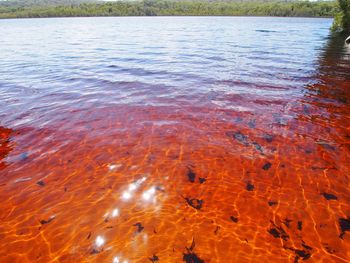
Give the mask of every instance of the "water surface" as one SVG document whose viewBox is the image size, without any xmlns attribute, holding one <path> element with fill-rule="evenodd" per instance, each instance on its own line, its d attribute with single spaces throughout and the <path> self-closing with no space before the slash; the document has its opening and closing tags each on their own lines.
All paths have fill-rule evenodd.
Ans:
<svg viewBox="0 0 350 263">
<path fill-rule="evenodd" d="M 0 20 L 0 221 L 0 262 L 297 262 L 349 262 L 350 258 L 350 105 L 350 50 L 340 38 L 330 38 L 331 19 L 230 17 L 131 17 L 127 18 L 74 18 Z"/>
</svg>

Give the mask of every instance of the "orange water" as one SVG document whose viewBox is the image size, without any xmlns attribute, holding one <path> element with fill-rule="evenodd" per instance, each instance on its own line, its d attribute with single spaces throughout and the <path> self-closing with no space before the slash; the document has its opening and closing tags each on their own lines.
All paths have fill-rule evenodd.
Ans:
<svg viewBox="0 0 350 263">
<path fill-rule="evenodd" d="M 243 262 L 350 262 L 350 233 L 346 230 L 350 214 L 350 91 L 349 61 L 347 56 L 330 59 L 326 49 L 317 75 L 310 77 L 314 82 L 305 88 L 305 96 L 277 99 L 272 101 L 251 97 L 246 102 L 243 96 L 225 96 L 225 102 L 237 105 L 261 107 L 265 110 L 257 114 L 205 105 L 194 105 L 185 101 L 176 106 L 120 105 L 82 109 L 68 109 L 58 114 L 46 113 L 52 117 L 49 128 L 38 128 L 28 125 L 17 128 L 1 127 L 0 132 L 0 262 Z"/>
</svg>

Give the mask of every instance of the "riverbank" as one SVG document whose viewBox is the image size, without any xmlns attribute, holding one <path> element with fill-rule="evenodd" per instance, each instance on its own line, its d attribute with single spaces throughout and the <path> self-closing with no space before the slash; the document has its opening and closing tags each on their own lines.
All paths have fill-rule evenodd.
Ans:
<svg viewBox="0 0 350 263">
<path fill-rule="evenodd" d="M 292 17 L 332 17 L 339 11 L 336 2 L 239 2 L 218 2 L 174 1 L 139 1 L 137 2 L 130 2 L 86 3 L 66 5 L 48 5 L 32 6 L 12 5 L 0 3 L 0 18 L 29 18 L 52 17 L 83 17 L 106 16 L 269 16 Z"/>
</svg>

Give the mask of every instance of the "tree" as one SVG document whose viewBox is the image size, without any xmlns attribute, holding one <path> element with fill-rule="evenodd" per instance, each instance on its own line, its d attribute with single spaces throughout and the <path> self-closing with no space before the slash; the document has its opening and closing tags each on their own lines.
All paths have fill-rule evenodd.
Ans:
<svg viewBox="0 0 350 263">
<path fill-rule="evenodd" d="M 340 12 L 336 14 L 334 19 L 333 28 L 334 31 L 350 33 L 350 0 L 338 0 L 338 4 L 340 9 Z"/>
</svg>

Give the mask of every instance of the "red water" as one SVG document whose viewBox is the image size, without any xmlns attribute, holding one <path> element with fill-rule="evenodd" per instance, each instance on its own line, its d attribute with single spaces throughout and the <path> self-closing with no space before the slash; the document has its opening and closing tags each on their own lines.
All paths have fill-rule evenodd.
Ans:
<svg viewBox="0 0 350 263">
<path fill-rule="evenodd" d="M 350 93 L 349 56 L 335 57 L 325 52 L 318 75 L 309 77 L 313 84 L 304 88 L 305 96 L 275 98 L 271 100 L 254 95 L 249 96 L 225 95 L 225 104 L 264 110 L 259 114 L 202 104 L 193 105 L 186 100 L 175 106 L 134 105 L 130 104 L 81 109 L 70 106 L 60 112 L 48 110 L 46 117 L 51 120 L 48 128 L 36 128 L 26 124 L 17 129 L 1 126 L 0 135 L 0 221 L 0 262 L 215 262 L 350 262 Z M 260 90 L 272 88 L 261 85 Z M 245 85 L 237 82 L 231 85 Z"/>
</svg>

